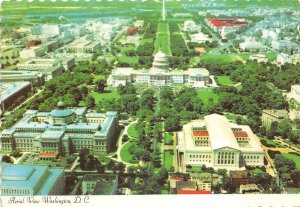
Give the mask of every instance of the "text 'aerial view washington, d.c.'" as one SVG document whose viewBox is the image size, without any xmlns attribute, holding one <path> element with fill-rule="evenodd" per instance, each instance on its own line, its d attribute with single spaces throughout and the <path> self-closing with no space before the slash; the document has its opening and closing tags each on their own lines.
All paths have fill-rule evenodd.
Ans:
<svg viewBox="0 0 300 207">
<path fill-rule="evenodd" d="M 1 196 L 103 195 L 195 194 L 200 198 L 204 194 L 300 194 L 300 2 L 296 0 L 120 0 L 28 1 L 4 0 L 1 4 L 1 21 L 0 118 Z"/>
</svg>

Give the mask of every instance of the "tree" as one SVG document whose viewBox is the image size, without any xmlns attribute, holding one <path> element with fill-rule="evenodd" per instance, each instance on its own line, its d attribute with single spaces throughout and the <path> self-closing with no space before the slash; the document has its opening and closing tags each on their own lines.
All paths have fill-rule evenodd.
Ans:
<svg viewBox="0 0 300 207">
<path fill-rule="evenodd" d="M 178 116 L 174 115 L 170 115 L 170 116 L 166 118 L 165 123 L 165 130 L 168 131 L 176 131 L 180 129 L 180 118 Z"/>
<path fill-rule="evenodd" d="M 14 163 L 10 156 L 6 155 L 3 155 L 2 159 L 0 160 L 3 162 L 10 163 Z"/>
<path fill-rule="evenodd" d="M 100 163 L 97 165 L 96 164 L 96 169 L 99 174 L 104 174 L 105 172 L 105 166 Z"/>
<path fill-rule="evenodd" d="M 104 90 L 107 85 L 106 81 L 102 79 L 100 79 L 96 81 L 95 86 L 96 84 L 95 90 L 96 92 L 100 92 L 100 93 L 104 92 Z"/>
<path fill-rule="evenodd" d="M 87 96 L 86 100 L 86 104 L 88 108 L 93 109 L 95 106 L 95 98 L 93 96 L 89 95 L 90 96 Z"/>
<path fill-rule="evenodd" d="M 11 156 L 15 157 L 16 158 L 20 157 L 22 155 L 20 150 L 18 149 L 16 149 L 11 152 Z"/>
</svg>

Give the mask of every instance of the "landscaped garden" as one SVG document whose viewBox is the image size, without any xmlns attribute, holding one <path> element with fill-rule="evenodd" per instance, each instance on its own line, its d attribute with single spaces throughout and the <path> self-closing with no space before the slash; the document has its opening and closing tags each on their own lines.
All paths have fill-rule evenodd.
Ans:
<svg viewBox="0 0 300 207">
<path fill-rule="evenodd" d="M 171 168 L 173 165 L 173 156 L 174 156 L 172 151 L 168 150 L 166 151 L 164 151 L 164 165 L 165 167 L 168 171 L 172 169 Z"/>
<path fill-rule="evenodd" d="M 131 142 L 127 142 L 122 148 L 120 153 L 121 159 L 125 162 L 132 162 L 133 158 L 133 155 L 129 152 L 129 148 L 135 143 L 133 142 L 129 141 Z"/>
<path fill-rule="evenodd" d="M 202 172 L 202 166 L 188 166 L 190 167 L 186 167 L 186 172 Z"/>
<path fill-rule="evenodd" d="M 169 55 L 171 54 L 170 50 L 169 39 L 169 34 L 168 23 L 166 22 L 160 22 L 158 25 L 157 37 L 155 43 L 155 52 L 158 52 L 160 50 L 166 54 Z"/>
<path fill-rule="evenodd" d="M 165 133 L 164 138 L 164 144 L 168 145 L 172 145 L 173 143 L 173 135 L 169 133 Z"/>
<path fill-rule="evenodd" d="M 128 129 L 128 134 L 129 136 L 134 138 L 138 138 L 138 132 L 136 128 L 136 124 L 135 123 L 131 125 L 130 125 Z"/>
</svg>

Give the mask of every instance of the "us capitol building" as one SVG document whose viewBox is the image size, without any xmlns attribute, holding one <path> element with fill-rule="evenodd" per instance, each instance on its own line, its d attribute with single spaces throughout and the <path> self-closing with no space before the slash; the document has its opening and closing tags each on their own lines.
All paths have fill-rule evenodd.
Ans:
<svg viewBox="0 0 300 207">
<path fill-rule="evenodd" d="M 174 84 L 184 84 L 191 87 L 206 87 L 209 82 L 209 73 L 206 69 L 202 68 L 190 68 L 186 71 L 182 70 L 170 70 L 168 58 L 163 52 L 159 51 L 155 56 L 151 69 L 137 70 L 132 69 L 134 68 L 118 68 L 114 69 L 108 79 L 108 84 L 113 86 L 117 86 L 120 84 L 124 85 L 127 83 L 140 83 L 151 84 L 157 86 L 168 86 Z"/>
<path fill-rule="evenodd" d="M 64 102 L 60 101 L 57 105 L 57 109 L 53 110 L 50 112 L 39 112 L 35 110 L 27 110 L 22 119 L 17 122 L 12 128 L 3 130 L 0 136 L 0 142 L 2 146 L 1 152 L 8 153 L 17 148 L 23 152 L 33 152 L 43 154 L 70 154 L 78 152 L 84 148 L 88 148 L 91 153 L 105 153 L 110 151 L 115 138 L 117 138 L 119 131 L 119 126 L 117 112 L 95 113 L 87 113 L 87 108 L 85 107 L 73 109 L 66 108 Z"/>
<path fill-rule="evenodd" d="M 216 114 L 212 114 L 204 117 L 204 120 L 195 120 L 183 126 L 183 131 L 178 133 L 178 149 L 177 153 L 179 158 L 180 167 L 184 172 L 188 166 L 200 166 L 204 165 L 207 167 L 212 167 L 216 169 L 239 170 L 244 169 L 245 165 L 250 166 L 264 166 L 264 153 L 259 140 L 255 134 L 254 134 L 249 126 L 245 125 L 238 125 L 234 123 L 230 123 L 225 116 L 223 116 Z"/>
</svg>

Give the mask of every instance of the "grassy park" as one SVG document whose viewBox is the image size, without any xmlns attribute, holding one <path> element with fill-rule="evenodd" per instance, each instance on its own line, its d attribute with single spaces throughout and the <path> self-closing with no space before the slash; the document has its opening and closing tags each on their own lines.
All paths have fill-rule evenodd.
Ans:
<svg viewBox="0 0 300 207">
<path fill-rule="evenodd" d="M 198 92 L 198 96 L 200 97 L 203 102 L 204 105 L 207 105 L 209 101 L 209 100 L 211 97 L 214 101 L 214 103 L 218 103 L 219 99 L 219 98 L 218 94 L 215 93 L 211 90 L 199 90 Z"/>
<path fill-rule="evenodd" d="M 107 92 L 103 93 L 93 92 L 89 94 L 91 95 L 95 98 L 95 102 L 96 104 L 99 103 L 100 100 L 104 99 L 109 100 L 114 99 L 118 99 L 120 96 L 115 88 L 114 90 Z"/>
<path fill-rule="evenodd" d="M 295 154 L 283 153 L 282 152 L 282 156 L 286 157 L 284 158 L 292 159 L 296 164 L 297 171 L 298 170 L 300 170 L 300 156 Z"/>
<path fill-rule="evenodd" d="M 217 81 L 220 85 L 225 86 L 230 86 L 234 85 L 234 83 L 230 78 L 229 76 L 217 76 Z"/>
<path fill-rule="evenodd" d="M 166 54 L 169 55 L 171 54 L 170 47 L 169 32 L 168 23 L 166 22 L 161 22 L 158 24 L 157 37 L 155 43 L 155 53 L 159 51 L 160 50 Z"/>
</svg>

